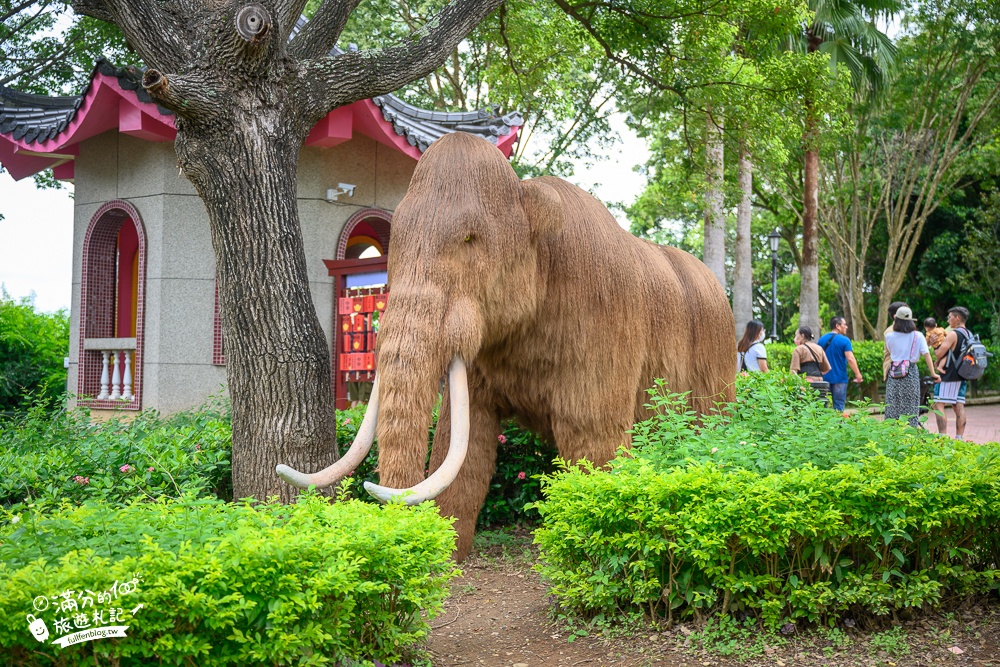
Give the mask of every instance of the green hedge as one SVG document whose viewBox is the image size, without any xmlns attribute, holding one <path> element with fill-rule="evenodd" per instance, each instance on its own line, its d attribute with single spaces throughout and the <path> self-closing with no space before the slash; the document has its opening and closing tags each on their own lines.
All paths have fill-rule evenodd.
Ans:
<svg viewBox="0 0 1000 667">
<path fill-rule="evenodd" d="M 304 495 L 295 506 L 231 504 L 187 495 L 181 500 L 113 507 L 102 503 L 66 504 L 51 513 L 28 507 L 17 515 L 0 510 L 0 664 L 8 667 L 116 665 L 123 667 L 156 664 L 207 667 L 265 665 L 334 665 L 343 660 L 376 660 L 390 664 L 420 656 L 414 649 L 429 634 L 428 620 L 439 611 L 455 571 L 449 557 L 454 545 L 454 531 L 433 507 L 380 506 L 352 501 L 331 504 L 316 495 Z M 58 612 L 55 606 L 64 591 L 89 613 L 104 609 L 103 625 L 110 625 L 110 608 L 122 609 L 127 638 L 101 638 L 64 648 L 53 646 L 60 617 L 68 617 L 75 627 L 95 626 L 89 619 L 77 624 L 74 612 Z M 43 618 L 51 634 L 42 645 L 28 632 L 27 614 Z M 55 596 L 48 610 L 37 611 L 37 596 Z M 117 590 L 117 599 L 101 600 L 105 591 Z"/>
<path fill-rule="evenodd" d="M 767 374 L 738 380 L 738 403 L 731 418 L 710 419 L 702 428 L 674 414 L 645 425 L 647 440 L 629 457 L 619 457 L 609 472 L 571 468 L 543 479 L 545 500 L 537 504 L 544 523 L 534 536 L 541 552 L 539 568 L 560 603 L 585 615 L 610 614 L 637 608 L 672 621 L 691 615 L 741 611 L 759 616 L 769 628 L 789 621 L 830 622 L 842 615 L 883 614 L 899 608 L 937 604 L 949 596 L 986 592 L 996 587 L 1000 560 L 1000 448 L 941 439 L 862 416 L 832 422 L 801 406 L 803 387 L 793 375 Z M 789 423 L 778 433 L 767 432 L 772 419 Z M 673 412 L 669 396 L 663 412 Z M 825 439 L 829 452 L 816 449 Z M 754 412 L 775 411 L 762 419 Z M 795 451 L 801 440 L 806 454 Z"/>
</svg>

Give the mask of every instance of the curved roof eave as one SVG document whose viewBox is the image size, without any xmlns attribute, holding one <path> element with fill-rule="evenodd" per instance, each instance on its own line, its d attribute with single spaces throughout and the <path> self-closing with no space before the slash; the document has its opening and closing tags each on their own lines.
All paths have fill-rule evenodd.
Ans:
<svg viewBox="0 0 1000 667">
<path fill-rule="evenodd" d="M 140 84 L 142 71 L 134 67 L 118 68 L 102 58 L 96 65 L 88 85 L 79 96 L 53 97 L 26 94 L 0 87 L 0 163 L 18 180 L 51 167 L 56 168 L 56 178 L 72 178 L 72 163 L 81 141 L 112 129 L 150 141 L 173 141 L 176 133 L 173 114 L 154 103 Z M 307 143 L 329 146 L 349 139 L 354 129 L 415 159 L 434 141 L 447 133 L 463 130 L 491 141 L 509 158 L 523 121 L 518 111 L 500 116 L 496 108 L 467 112 L 444 112 L 421 109 L 389 94 L 359 101 L 330 113 L 339 115 L 341 135 L 324 143 L 322 138 Z"/>
</svg>

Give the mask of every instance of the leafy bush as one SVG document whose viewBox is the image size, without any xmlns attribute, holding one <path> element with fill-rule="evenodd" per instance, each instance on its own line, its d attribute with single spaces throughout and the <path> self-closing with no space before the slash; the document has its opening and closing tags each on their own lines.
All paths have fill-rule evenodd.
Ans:
<svg viewBox="0 0 1000 667">
<path fill-rule="evenodd" d="M 492 526 L 521 524 L 538 522 L 539 514 L 532 504 L 541 499 L 541 477 L 556 470 L 555 459 L 557 452 L 553 446 L 511 421 L 506 423 L 498 447 L 496 469 L 491 480 L 488 494 L 477 520 L 477 527 L 482 528 Z"/>
<path fill-rule="evenodd" d="M 67 372 L 64 366 L 64 357 L 69 353 L 69 315 L 64 311 L 48 314 L 38 312 L 30 299 L 13 300 L 0 286 L 0 413 L 18 411 L 25 408 L 32 395 L 55 400 L 65 393 Z"/>
<path fill-rule="evenodd" d="M 477 520 L 478 528 L 536 522 L 539 514 L 530 505 L 541 498 L 540 476 L 555 471 L 555 448 L 531 433 L 521 428 L 513 421 L 505 422 L 503 432 L 499 438 L 496 469 L 490 483 L 489 491 Z M 378 483 L 378 445 L 376 440 L 365 460 L 357 467 L 348 486 L 351 496 L 363 500 L 375 502 L 364 490 L 363 484 L 368 481 Z M 343 454 L 353 441 L 364 416 L 366 406 L 359 406 L 337 413 L 338 444 Z M 438 412 L 435 408 L 428 438 L 429 448 L 435 433 Z M 428 449 L 427 464 L 431 457 Z"/>
<path fill-rule="evenodd" d="M 211 403 L 199 409 L 164 418 L 153 412 L 144 412 L 130 422 L 91 423 L 85 411 L 50 411 L 42 400 L 27 412 L 7 422 L 0 436 L 0 506 L 33 500 L 66 498 L 78 503 L 90 498 L 112 503 L 126 503 L 135 498 L 177 497 L 186 492 L 232 500 L 231 453 L 231 419 L 226 405 Z M 554 471 L 555 449 L 512 422 L 506 423 L 498 451 L 497 466 L 479 521 L 481 527 L 538 521 L 530 503 L 541 498 L 539 475 Z M 362 488 L 365 481 L 378 482 L 378 442 L 354 472 L 348 487 L 350 497 L 376 503 Z M 337 412 L 337 439 L 342 454 L 350 446 L 364 417 L 365 405 Z M 437 414 L 435 410 L 429 437 L 433 438 Z"/>
<path fill-rule="evenodd" d="M 428 620 L 440 611 L 450 580 L 457 573 L 449 559 L 455 532 L 433 507 L 379 506 L 351 501 L 330 504 L 315 494 L 304 495 L 295 506 L 228 504 L 213 498 L 185 497 L 156 503 L 135 503 L 121 508 L 93 502 L 76 507 L 67 503 L 50 514 L 31 508 L 19 516 L 0 511 L 0 664 L 19 667 L 113 664 L 128 667 L 149 664 L 198 665 L 201 667 L 267 665 L 341 665 L 341 660 L 376 660 L 390 664 L 416 657 L 415 646 L 429 634 Z M 127 638 L 103 638 L 63 648 L 51 645 L 67 632 L 98 625 L 114 625 L 113 608 L 122 625 L 128 625 Z M 43 619 L 50 630 L 50 642 L 40 645 L 27 629 L 27 613 Z M 73 606 L 82 605 L 82 619 L 72 611 L 58 611 L 66 590 Z M 103 609 L 100 621 L 92 615 Z"/>
<path fill-rule="evenodd" d="M 801 386 L 787 376 L 769 374 L 737 379 L 740 402 L 731 406 L 732 416 L 709 417 L 700 428 L 682 415 L 657 416 L 635 429 L 644 438 L 631 456 L 621 455 L 607 472 L 573 467 L 543 478 L 544 501 L 536 504 L 544 522 L 534 538 L 542 551 L 539 568 L 562 605 L 585 614 L 609 614 L 636 608 L 671 620 L 716 611 L 753 613 L 773 629 L 788 621 L 831 622 L 842 614 L 883 614 L 898 608 L 938 604 L 948 596 L 985 592 L 997 586 L 1000 560 L 1000 448 L 932 438 L 892 423 L 880 423 L 864 416 L 841 420 L 832 411 L 818 412 L 803 404 Z M 663 396 L 658 405 L 666 411 L 676 410 L 677 396 Z"/>
<path fill-rule="evenodd" d="M 721 413 L 700 418 L 686 407 L 683 396 L 666 392 L 664 383 L 659 380 L 650 392 L 650 404 L 655 413 L 648 420 L 635 424 L 633 431 L 633 454 L 646 460 L 663 470 L 688 463 L 715 463 L 721 466 L 751 470 L 762 473 L 778 472 L 808 464 L 825 469 L 837 464 L 858 461 L 871 455 L 874 442 L 882 443 L 881 451 L 888 453 L 904 452 L 917 443 L 933 439 L 932 434 L 911 428 L 901 421 L 878 421 L 862 415 L 847 418 L 816 400 L 815 394 L 801 377 L 785 372 L 756 373 L 741 377 L 737 385 L 737 400 Z"/>
<path fill-rule="evenodd" d="M 164 418 L 151 411 L 142 413 L 132 421 L 91 422 L 85 411 L 60 411 L 50 414 L 45 403 L 38 403 L 27 412 L 5 423 L 0 433 L 0 504 L 6 505 L 40 499 L 68 499 L 78 503 L 90 499 L 100 499 L 107 503 L 124 504 L 135 498 L 177 497 L 186 492 L 231 499 L 231 421 L 225 406 L 211 404 L 201 409 Z"/>
</svg>

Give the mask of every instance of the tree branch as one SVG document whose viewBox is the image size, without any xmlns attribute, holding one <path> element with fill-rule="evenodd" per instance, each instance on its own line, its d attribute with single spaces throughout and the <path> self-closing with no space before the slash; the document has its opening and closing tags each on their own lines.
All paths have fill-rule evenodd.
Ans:
<svg viewBox="0 0 1000 667">
<path fill-rule="evenodd" d="M 289 45 L 288 50 L 292 56 L 301 59 L 314 59 L 326 57 L 335 45 L 348 21 L 349 16 L 360 3 L 360 0 L 325 0 L 308 23 L 296 36 Z"/>
<path fill-rule="evenodd" d="M 368 50 L 304 61 L 300 66 L 304 110 L 307 122 L 315 122 L 332 109 L 358 100 L 391 92 L 441 66 L 465 36 L 501 4 L 502 0 L 455 0 L 419 30 L 408 38 L 409 43 L 381 50 Z"/>
<path fill-rule="evenodd" d="M 218 87 L 194 76 L 165 75 L 157 70 L 149 69 L 143 74 L 142 85 L 156 103 L 172 111 L 179 116 L 197 122 L 208 122 L 219 116 L 223 109 L 223 102 Z"/>
</svg>

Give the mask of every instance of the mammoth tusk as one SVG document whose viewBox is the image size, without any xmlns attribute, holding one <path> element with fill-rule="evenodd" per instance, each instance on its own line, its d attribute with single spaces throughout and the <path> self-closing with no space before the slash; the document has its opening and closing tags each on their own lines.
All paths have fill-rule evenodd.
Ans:
<svg viewBox="0 0 1000 667">
<path fill-rule="evenodd" d="M 451 429 L 449 449 L 446 458 L 439 468 L 425 480 L 408 489 L 394 489 L 367 482 L 363 485 L 368 493 L 382 502 L 398 499 L 408 505 L 414 505 L 434 498 L 442 492 L 454 481 L 462 466 L 467 452 L 470 430 L 468 383 L 465 364 L 459 356 L 454 356 L 449 369 L 449 381 L 451 412 Z"/>
<path fill-rule="evenodd" d="M 379 380 L 376 376 L 368 406 L 355 439 L 347 453 L 332 465 L 321 471 L 309 474 L 297 471 L 286 465 L 280 463 L 276 468 L 276 472 L 279 477 L 291 485 L 301 488 L 306 488 L 310 486 L 325 487 L 336 483 L 350 474 L 362 463 L 370 450 L 374 440 L 378 415 L 378 406 Z"/>
</svg>

